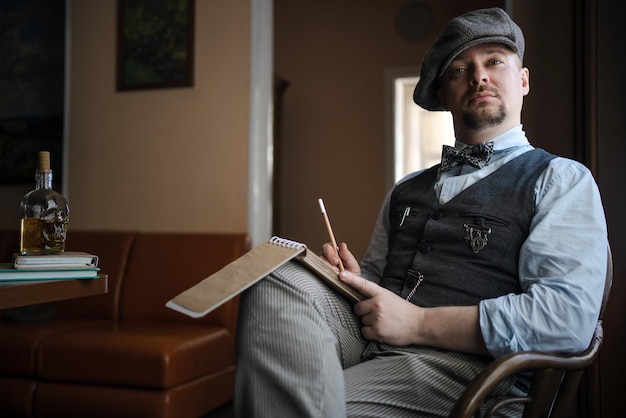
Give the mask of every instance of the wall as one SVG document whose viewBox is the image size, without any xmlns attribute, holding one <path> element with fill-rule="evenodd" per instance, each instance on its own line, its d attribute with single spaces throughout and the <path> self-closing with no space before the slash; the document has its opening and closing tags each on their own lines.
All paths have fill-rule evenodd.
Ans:
<svg viewBox="0 0 626 418">
<path fill-rule="evenodd" d="M 196 0 L 195 59 L 195 85 L 189 88 L 123 92 L 115 91 L 116 1 L 76 0 L 71 2 L 71 45 L 67 180 L 72 229 L 120 229 L 234 232 L 247 232 L 250 51 L 250 0 Z M 33 185 L 3 187 L 0 205 L 0 227 L 16 227 L 19 223 L 19 200 Z"/>
<path fill-rule="evenodd" d="M 249 0 L 196 0 L 195 81 L 194 88 L 168 89 L 119 93 L 115 91 L 115 2 L 81 1 L 72 2 L 72 46 L 69 145 L 69 197 L 74 228 L 241 232 L 247 231 L 247 156 L 249 105 Z"/>
</svg>

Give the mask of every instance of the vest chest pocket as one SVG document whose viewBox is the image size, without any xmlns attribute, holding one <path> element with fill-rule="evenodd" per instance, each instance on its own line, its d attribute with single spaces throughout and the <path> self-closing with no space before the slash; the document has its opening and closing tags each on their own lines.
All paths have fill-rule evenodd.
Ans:
<svg viewBox="0 0 626 418">
<path fill-rule="evenodd" d="M 464 240 L 468 243 L 474 254 L 477 254 L 486 247 L 493 232 L 497 230 L 496 237 L 501 241 L 503 237 L 503 233 L 507 235 L 506 230 L 510 222 L 504 219 L 483 214 L 471 213 L 464 213 L 460 216 L 463 221 L 464 235 Z M 498 244 L 502 246 L 502 241 Z"/>
<path fill-rule="evenodd" d="M 415 211 L 411 211 L 411 207 L 407 206 L 407 207 L 401 210 L 397 210 L 392 214 L 391 219 L 392 227 L 398 229 L 402 228 L 406 225 L 409 225 L 412 219 L 416 217 Z"/>
<path fill-rule="evenodd" d="M 390 221 L 389 242 L 389 251 L 399 247 L 405 250 L 410 249 L 414 251 L 415 247 L 419 241 L 423 231 L 424 223 L 424 218 L 429 216 L 413 207 L 406 206 L 397 209 L 392 212 L 389 217 Z"/>
</svg>

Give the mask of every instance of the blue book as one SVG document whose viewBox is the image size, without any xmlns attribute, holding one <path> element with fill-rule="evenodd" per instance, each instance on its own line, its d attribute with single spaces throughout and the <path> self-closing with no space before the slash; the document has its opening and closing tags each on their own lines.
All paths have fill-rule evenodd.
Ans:
<svg viewBox="0 0 626 418">
<path fill-rule="evenodd" d="M 0 263 L 0 281 L 36 280 L 52 280 L 75 279 L 92 279 L 98 277 L 99 268 L 95 267 L 66 269 L 51 269 L 47 270 L 39 269 L 16 269 L 12 263 Z"/>
</svg>

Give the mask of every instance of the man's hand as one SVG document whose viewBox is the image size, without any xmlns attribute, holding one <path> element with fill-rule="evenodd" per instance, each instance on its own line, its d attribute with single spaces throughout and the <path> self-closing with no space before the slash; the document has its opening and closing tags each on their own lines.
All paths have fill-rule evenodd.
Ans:
<svg viewBox="0 0 626 418">
<path fill-rule="evenodd" d="M 330 243 L 325 243 L 322 248 L 324 257 L 338 270 L 340 256 L 345 270 L 340 276 L 342 280 L 362 293 L 367 299 L 356 304 L 354 310 L 363 324 L 362 333 L 365 338 L 376 341 L 385 342 L 394 345 L 406 345 L 411 344 L 411 337 L 414 333 L 410 326 L 417 324 L 416 313 L 412 312 L 421 309 L 415 305 L 403 300 L 395 294 L 372 282 L 360 277 L 361 271 L 359 263 L 349 250 L 346 243 L 339 244 L 339 255 Z"/>
<path fill-rule="evenodd" d="M 479 313 L 478 306 L 449 306 L 426 308 L 415 305 L 401 298 L 392 292 L 347 270 L 338 275 L 341 280 L 360 292 L 366 299 L 354 305 L 354 312 L 360 318 L 363 325 L 361 331 L 363 336 L 368 339 L 398 346 L 414 344 L 430 346 L 464 352 L 488 355 L 479 327 Z"/>
<path fill-rule="evenodd" d="M 323 244 L 322 249 L 324 258 L 339 271 L 339 257 L 341 257 L 345 270 L 349 271 L 360 277 L 361 272 L 360 265 L 356 259 L 348 248 L 347 244 L 343 242 L 339 244 L 339 255 L 330 243 Z"/>
<path fill-rule="evenodd" d="M 340 274 L 340 279 L 360 292 L 366 299 L 355 304 L 354 309 L 355 314 L 360 318 L 363 325 L 361 332 L 366 339 L 398 346 L 413 344 L 418 333 L 418 326 L 423 309 L 409 302 L 404 300 L 394 293 L 376 284 L 347 271 Z"/>
</svg>

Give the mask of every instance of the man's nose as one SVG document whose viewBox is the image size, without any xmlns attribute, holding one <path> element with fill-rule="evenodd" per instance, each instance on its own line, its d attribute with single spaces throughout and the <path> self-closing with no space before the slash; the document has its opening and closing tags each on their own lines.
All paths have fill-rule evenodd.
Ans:
<svg viewBox="0 0 626 418">
<path fill-rule="evenodd" d="M 471 75 L 471 79 L 470 81 L 472 85 L 476 85 L 485 84 L 489 82 L 489 76 L 487 72 L 483 66 L 482 66 L 477 65 L 472 68 Z"/>
</svg>

